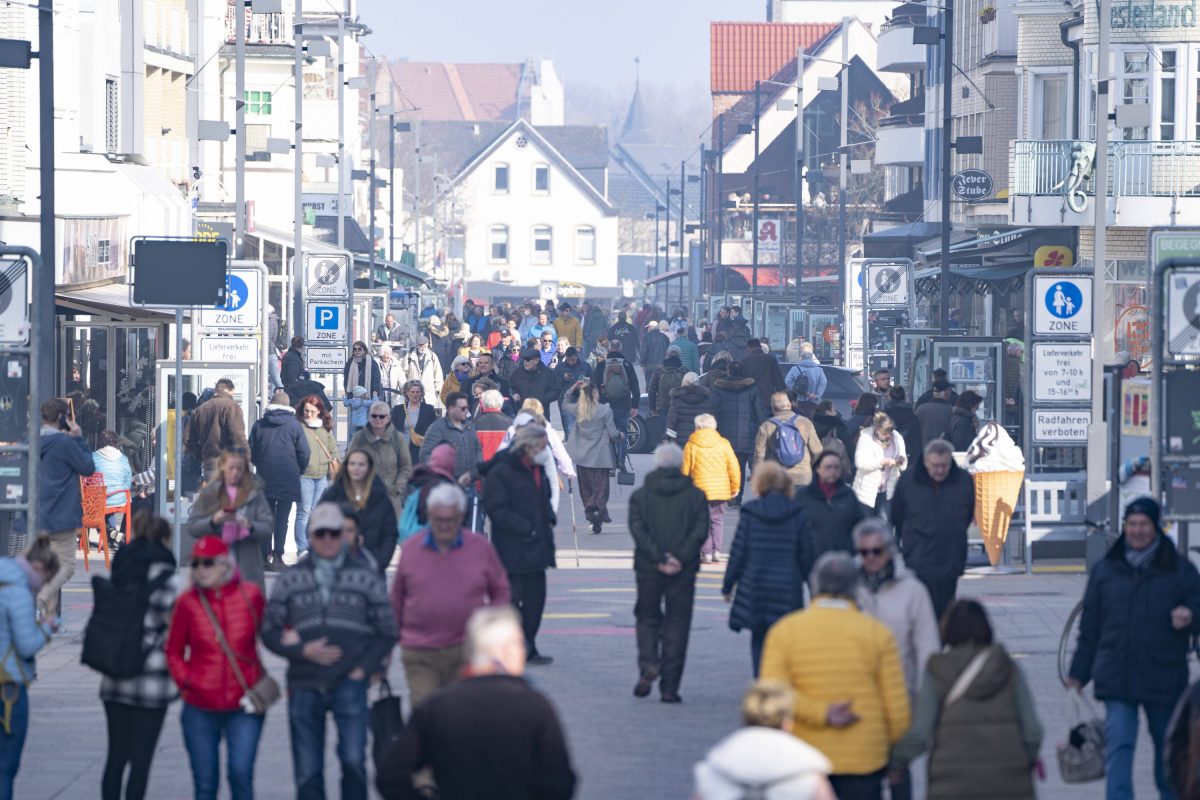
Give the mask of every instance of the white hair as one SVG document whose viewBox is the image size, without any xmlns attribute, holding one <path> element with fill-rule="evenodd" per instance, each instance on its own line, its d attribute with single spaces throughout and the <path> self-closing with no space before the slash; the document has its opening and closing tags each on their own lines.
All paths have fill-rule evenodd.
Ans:
<svg viewBox="0 0 1200 800">
<path fill-rule="evenodd" d="M 504 649 L 515 641 L 523 644 L 523 631 L 520 618 L 515 609 L 510 605 L 482 607 L 473 613 L 466 624 L 465 648 L 468 662 L 474 667 L 489 667 L 502 653 Z"/>
<path fill-rule="evenodd" d="M 391 408 L 385 401 L 379 400 L 375 400 L 369 407 L 369 411 L 372 412 L 383 411 L 389 413 L 389 421 Z"/>
<path fill-rule="evenodd" d="M 683 464 L 683 451 L 678 445 L 671 443 L 663 443 L 656 448 L 653 455 L 655 468 L 676 469 L 681 469 Z"/>
<path fill-rule="evenodd" d="M 453 483 L 446 482 L 435 486 L 430 492 L 426 500 L 427 509 L 438 507 L 442 508 L 451 507 L 461 514 L 465 514 L 466 508 L 466 498 L 462 490 Z"/>
<path fill-rule="evenodd" d="M 856 548 L 861 544 L 861 540 L 868 536 L 879 536 L 885 547 L 891 549 L 894 543 L 892 526 L 883 519 L 876 517 L 869 517 L 857 523 L 852 530 L 852 539 Z"/>
<path fill-rule="evenodd" d="M 502 394 L 497 389 L 490 389 L 484 391 L 480 397 L 479 404 L 484 408 L 492 410 L 499 410 L 503 405 L 504 399 Z"/>
</svg>

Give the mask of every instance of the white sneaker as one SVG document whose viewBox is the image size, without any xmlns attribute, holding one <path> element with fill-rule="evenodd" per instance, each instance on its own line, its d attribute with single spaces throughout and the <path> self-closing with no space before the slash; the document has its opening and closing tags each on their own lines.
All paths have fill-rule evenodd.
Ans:
<svg viewBox="0 0 1200 800">
<path fill-rule="evenodd" d="M 720 553 L 718 550 L 714 550 L 714 551 L 711 555 L 711 563 L 718 563 L 720 560 Z"/>
</svg>

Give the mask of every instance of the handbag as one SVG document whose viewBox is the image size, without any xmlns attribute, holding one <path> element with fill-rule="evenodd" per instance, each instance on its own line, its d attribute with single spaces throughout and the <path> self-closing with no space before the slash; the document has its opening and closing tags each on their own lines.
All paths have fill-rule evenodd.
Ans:
<svg viewBox="0 0 1200 800">
<path fill-rule="evenodd" d="M 389 747 L 402 733 L 404 729 L 402 710 L 402 699 L 392 693 L 389 683 L 386 678 L 380 684 L 381 696 L 371 704 L 369 712 L 369 726 L 372 736 L 372 757 L 375 764 L 377 773 L 384 770 Z"/>
<path fill-rule="evenodd" d="M 319 436 L 315 436 L 314 438 L 328 460 L 328 478 L 331 480 L 335 479 L 340 470 L 341 464 L 340 458 L 331 454 L 320 439 Z"/>
<path fill-rule="evenodd" d="M 1068 742 L 1057 745 L 1057 755 L 1061 777 L 1064 783 L 1083 783 L 1099 780 L 1105 776 L 1104 753 L 1105 743 L 1104 722 L 1088 699 L 1080 691 L 1072 690 L 1067 692 L 1072 702 Z"/>
<path fill-rule="evenodd" d="M 207 599 L 202 592 L 198 591 L 199 598 L 206 614 L 212 624 L 219 644 L 234 673 L 243 693 L 241 702 L 242 710 L 248 713 L 263 715 L 271 705 L 280 699 L 281 691 L 277 682 L 264 670 L 263 675 L 253 686 L 249 686 L 239 664 Z"/>
<path fill-rule="evenodd" d="M 617 481 L 618 485 L 631 486 L 635 484 L 635 474 L 633 471 L 632 466 L 627 453 L 622 463 L 619 464 L 617 470 Z"/>
</svg>

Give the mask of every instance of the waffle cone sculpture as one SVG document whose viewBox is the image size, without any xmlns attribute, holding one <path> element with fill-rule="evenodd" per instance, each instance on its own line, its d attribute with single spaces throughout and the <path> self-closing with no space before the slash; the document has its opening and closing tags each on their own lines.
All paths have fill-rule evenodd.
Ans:
<svg viewBox="0 0 1200 800">
<path fill-rule="evenodd" d="M 1021 493 L 1025 470 L 1015 471 L 979 472 L 973 475 L 976 495 L 975 521 L 981 532 L 984 545 L 991 565 L 995 566 L 999 563 L 1014 511 Z"/>
</svg>

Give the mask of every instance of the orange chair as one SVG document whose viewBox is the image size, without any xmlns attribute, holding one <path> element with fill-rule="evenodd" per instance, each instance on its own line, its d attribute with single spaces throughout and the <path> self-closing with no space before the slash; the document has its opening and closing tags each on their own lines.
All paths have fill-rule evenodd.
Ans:
<svg viewBox="0 0 1200 800">
<path fill-rule="evenodd" d="M 89 570 L 89 554 L 90 550 L 89 533 L 93 528 L 99 531 L 98 549 L 103 552 L 106 568 L 111 567 L 105 516 L 107 509 L 107 489 L 103 481 L 103 475 L 98 472 L 88 476 L 80 477 L 82 500 L 82 526 L 80 534 L 80 546 L 84 553 L 85 570 Z"/>
</svg>

